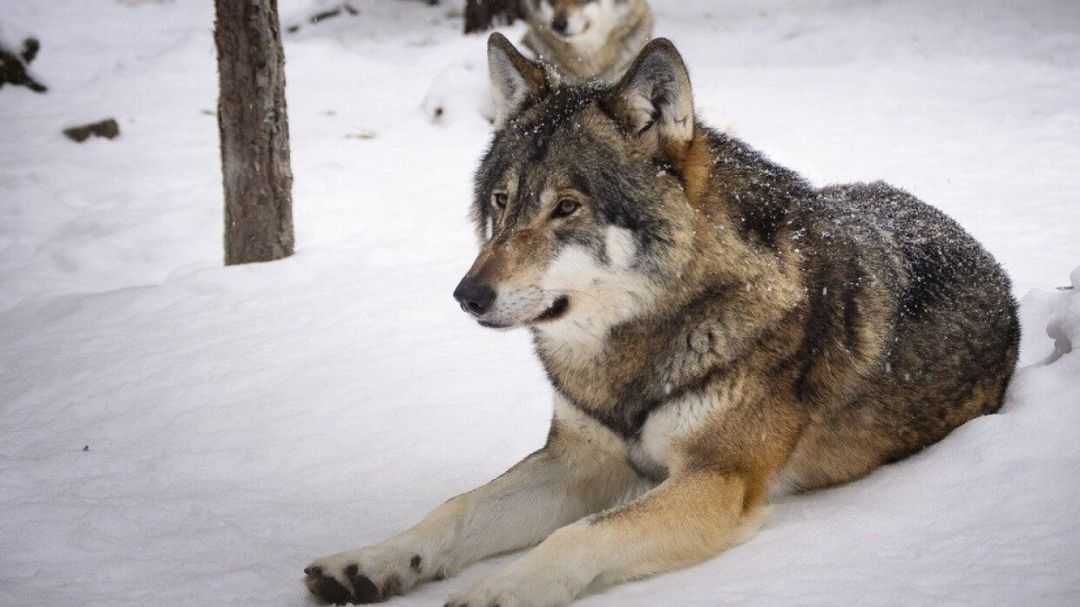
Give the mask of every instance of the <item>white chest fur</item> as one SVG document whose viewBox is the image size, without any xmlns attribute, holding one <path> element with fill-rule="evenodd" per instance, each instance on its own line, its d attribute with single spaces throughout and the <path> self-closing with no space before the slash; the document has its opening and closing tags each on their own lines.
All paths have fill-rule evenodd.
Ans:
<svg viewBox="0 0 1080 607">
<path fill-rule="evenodd" d="M 714 395 L 705 395 L 695 394 L 672 400 L 651 413 L 637 435 L 631 441 L 629 448 L 629 455 L 632 465 L 642 473 L 654 479 L 665 478 L 673 467 L 677 466 L 687 443 L 697 436 L 722 405 Z"/>
</svg>

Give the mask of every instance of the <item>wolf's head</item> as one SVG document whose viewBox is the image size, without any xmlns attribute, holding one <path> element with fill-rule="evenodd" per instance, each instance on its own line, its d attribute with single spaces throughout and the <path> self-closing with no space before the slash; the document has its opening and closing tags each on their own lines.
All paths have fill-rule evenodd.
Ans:
<svg viewBox="0 0 1080 607">
<path fill-rule="evenodd" d="M 628 8 L 629 0 L 529 0 L 531 8 L 538 22 L 549 28 L 558 36 L 569 39 L 588 34 L 606 35 L 608 30 L 612 29 L 620 17 Z"/>
<path fill-rule="evenodd" d="M 533 326 L 546 331 L 601 331 L 641 314 L 661 299 L 693 257 L 694 210 L 687 200 L 689 186 L 678 162 L 693 144 L 695 127 L 689 78 L 681 57 L 669 40 L 657 39 L 646 46 L 617 85 L 564 86 L 543 65 L 526 59 L 502 36 L 494 33 L 489 40 L 489 66 L 497 113 L 494 138 L 477 172 L 473 212 L 481 242 L 480 254 L 453 294 L 465 310 L 489 327 Z"/>
</svg>

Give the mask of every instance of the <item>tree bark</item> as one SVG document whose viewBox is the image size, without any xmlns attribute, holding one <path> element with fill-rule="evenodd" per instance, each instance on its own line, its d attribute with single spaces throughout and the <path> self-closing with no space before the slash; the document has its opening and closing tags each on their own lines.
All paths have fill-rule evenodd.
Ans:
<svg viewBox="0 0 1080 607">
<path fill-rule="evenodd" d="M 526 0 L 467 0 L 464 15 L 464 30 L 465 34 L 484 31 L 490 28 L 495 21 L 508 24 L 513 22 L 517 19 L 526 17 L 521 2 Z"/>
<path fill-rule="evenodd" d="M 215 40 L 218 52 L 219 86 L 218 118 L 225 202 L 225 265 L 274 260 L 292 255 L 294 247 L 291 195 L 290 149 L 285 96 L 284 57 L 281 42 L 276 0 L 216 0 Z"/>
</svg>

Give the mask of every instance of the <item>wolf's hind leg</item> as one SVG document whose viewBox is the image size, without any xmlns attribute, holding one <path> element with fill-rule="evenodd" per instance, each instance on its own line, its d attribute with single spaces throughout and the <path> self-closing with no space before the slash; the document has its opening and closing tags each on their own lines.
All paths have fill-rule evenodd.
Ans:
<svg viewBox="0 0 1080 607">
<path fill-rule="evenodd" d="M 410 529 L 377 545 L 318 559 L 305 569 L 307 587 L 319 598 L 336 604 L 380 602 L 403 592 L 421 582 L 450 576 L 469 564 L 486 557 L 535 545 L 555 530 L 586 515 L 597 512 L 648 489 L 626 462 L 625 448 L 619 442 L 555 421 L 548 444 L 487 485 L 449 500 Z"/>
</svg>

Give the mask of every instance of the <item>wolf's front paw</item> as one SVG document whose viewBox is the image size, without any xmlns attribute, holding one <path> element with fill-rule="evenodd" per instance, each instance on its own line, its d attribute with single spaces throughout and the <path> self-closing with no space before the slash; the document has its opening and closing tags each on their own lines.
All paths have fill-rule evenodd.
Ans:
<svg viewBox="0 0 1080 607">
<path fill-rule="evenodd" d="M 452 596 L 443 607 L 564 607 L 573 601 L 573 592 L 566 583 L 537 576 L 529 576 L 528 579 L 519 576 L 505 575 L 481 582 L 468 589 Z"/>
<path fill-rule="evenodd" d="M 408 551 L 378 547 L 370 547 L 359 550 L 344 552 L 317 560 L 304 569 L 306 585 L 311 592 L 322 601 L 338 605 L 351 604 L 364 604 L 381 602 L 410 588 L 420 581 L 423 565 L 421 556 Z"/>
</svg>

